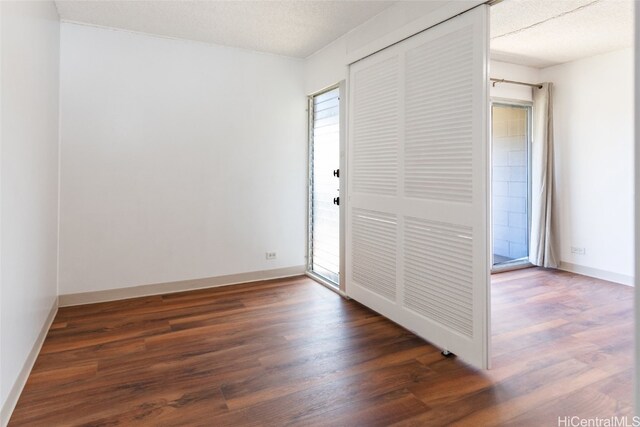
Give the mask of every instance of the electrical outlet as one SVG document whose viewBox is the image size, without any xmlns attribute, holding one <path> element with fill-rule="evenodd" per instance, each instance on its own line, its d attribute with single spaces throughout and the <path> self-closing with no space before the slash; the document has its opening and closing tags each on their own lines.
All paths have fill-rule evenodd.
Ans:
<svg viewBox="0 0 640 427">
<path fill-rule="evenodd" d="M 277 258 L 277 256 L 276 252 L 266 252 L 266 259 L 269 260 L 273 260 Z"/>
<path fill-rule="evenodd" d="M 571 247 L 571 253 L 574 254 L 581 255 L 585 255 L 586 251 L 585 252 L 585 248 L 579 247 Z"/>
</svg>

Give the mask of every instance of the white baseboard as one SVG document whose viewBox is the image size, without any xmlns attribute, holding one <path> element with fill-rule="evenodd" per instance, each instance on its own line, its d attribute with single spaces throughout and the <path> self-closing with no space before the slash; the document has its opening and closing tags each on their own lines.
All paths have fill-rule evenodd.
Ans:
<svg viewBox="0 0 640 427">
<path fill-rule="evenodd" d="M 580 265 L 561 261 L 559 268 L 561 270 L 596 278 L 621 284 L 629 286 L 634 286 L 634 280 L 633 276 L 629 276 L 622 274 L 616 273 Z"/>
<path fill-rule="evenodd" d="M 58 296 L 58 305 L 62 307 L 119 300 L 140 297 L 165 294 L 200 289 L 266 280 L 303 275 L 306 271 L 306 266 L 295 266 L 269 270 L 257 271 L 230 275 L 155 284 L 142 285 L 124 288 L 97 291 L 62 295 Z"/>
<path fill-rule="evenodd" d="M 9 391 L 7 397 L 0 410 L 0 426 L 6 427 L 18 401 L 20 396 L 42 347 L 48 332 L 54 320 L 58 307 L 56 299 L 53 304 L 51 309 L 33 346 L 27 357 L 19 374 L 15 382 Z"/>
</svg>

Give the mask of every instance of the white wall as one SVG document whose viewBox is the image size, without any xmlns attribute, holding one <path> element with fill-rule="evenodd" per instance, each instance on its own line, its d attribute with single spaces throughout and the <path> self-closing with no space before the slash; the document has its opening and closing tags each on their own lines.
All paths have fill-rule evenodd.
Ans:
<svg viewBox="0 0 640 427">
<path fill-rule="evenodd" d="M 490 63 L 490 70 L 489 74 L 491 78 L 503 79 L 529 83 L 540 83 L 540 70 L 535 68 L 492 60 Z M 532 89 L 527 86 L 502 83 L 497 83 L 490 86 L 490 95 L 494 100 L 498 100 L 502 99 L 528 102 L 532 102 Z"/>
<path fill-rule="evenodd" d="M 19 380 L 19 376 L 56 300 L 58 201 L 58 112 L 59 64 L 59 22 L 54 2 L 0 2 L 1 28 L 1 94 L 0 193 L 2 200 L 0 211 L 0 262 L 2 267 L 0 277 L 1 302 L 0 311 L 0 401 L 4 418 L 15 402 L 8 401 L 9 394 Z"/>
<path fill-rule="evenodd" d="M 541 80 L 554 82 L 554 124 L 558 185 L 556 204 L 558 208 L 561 243 L 560 256 L 566 268 L 630 284 L 633 276 L 634 262 L 633 233 L 634 228 L 633 213 L 634 189 L 633 185 L 634 109 L 633 50 L 630 48 L 541 70 Z M 585 248 L 585 255 L 571 254 L 571 246 Z"/>
<path fill-rule="evenodd" d="M 61 183 L 59 288 L 61 295 L 210 277 L 304 265 L 306 238 L 306 119 L 302 61 L 236 49 L 106 29 L 63 23 L 61 37 Z M 277 251 L 277 260 L 266 261 L 265 251 Z"/>
<path fill-rule="evenodd" d="M 346 36 L 343 36 L 332 43 L 326 46 L 306 59 L 304 64 L 305 76 L 305 93 L 311 94 L 333 85 L 347 78 L 349 71 L 346 55 L 347 55 Z"/>
</svg>

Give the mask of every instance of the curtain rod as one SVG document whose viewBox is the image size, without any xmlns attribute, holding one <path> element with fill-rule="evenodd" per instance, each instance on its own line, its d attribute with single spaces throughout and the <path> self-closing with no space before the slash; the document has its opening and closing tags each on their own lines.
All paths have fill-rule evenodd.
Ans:
<svg viewBox="0 0 640 427">
<path fill-rule="evenodd" d="M 490 78 L 490 81 L 493 81 L 492 86 L 495 87 L 496 83 L 504 83 L 522 85 L 533 87 L 540 89 L 543 87 L 541 84 L 534 84 L 523 82 L 508 80 L 502 79 Z"/>
</svg>

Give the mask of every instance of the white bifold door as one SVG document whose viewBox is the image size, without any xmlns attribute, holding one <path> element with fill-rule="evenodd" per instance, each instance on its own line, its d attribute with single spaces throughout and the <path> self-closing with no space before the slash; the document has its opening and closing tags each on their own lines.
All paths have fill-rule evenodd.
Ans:
<svg viewBox="0 0 640 427">
<path fill-rule="evenodd" d="M 482 5 L 350 65 L 350 83 L 348 159 L 348 194 L 346 230 L 347 292 L 349 296 L 477 367 L 487 368 L 489 363 L 489 272 L 490 268 L 488 182 L 489 165 L 488 134 L 488 7 Z"/>
</svg>

